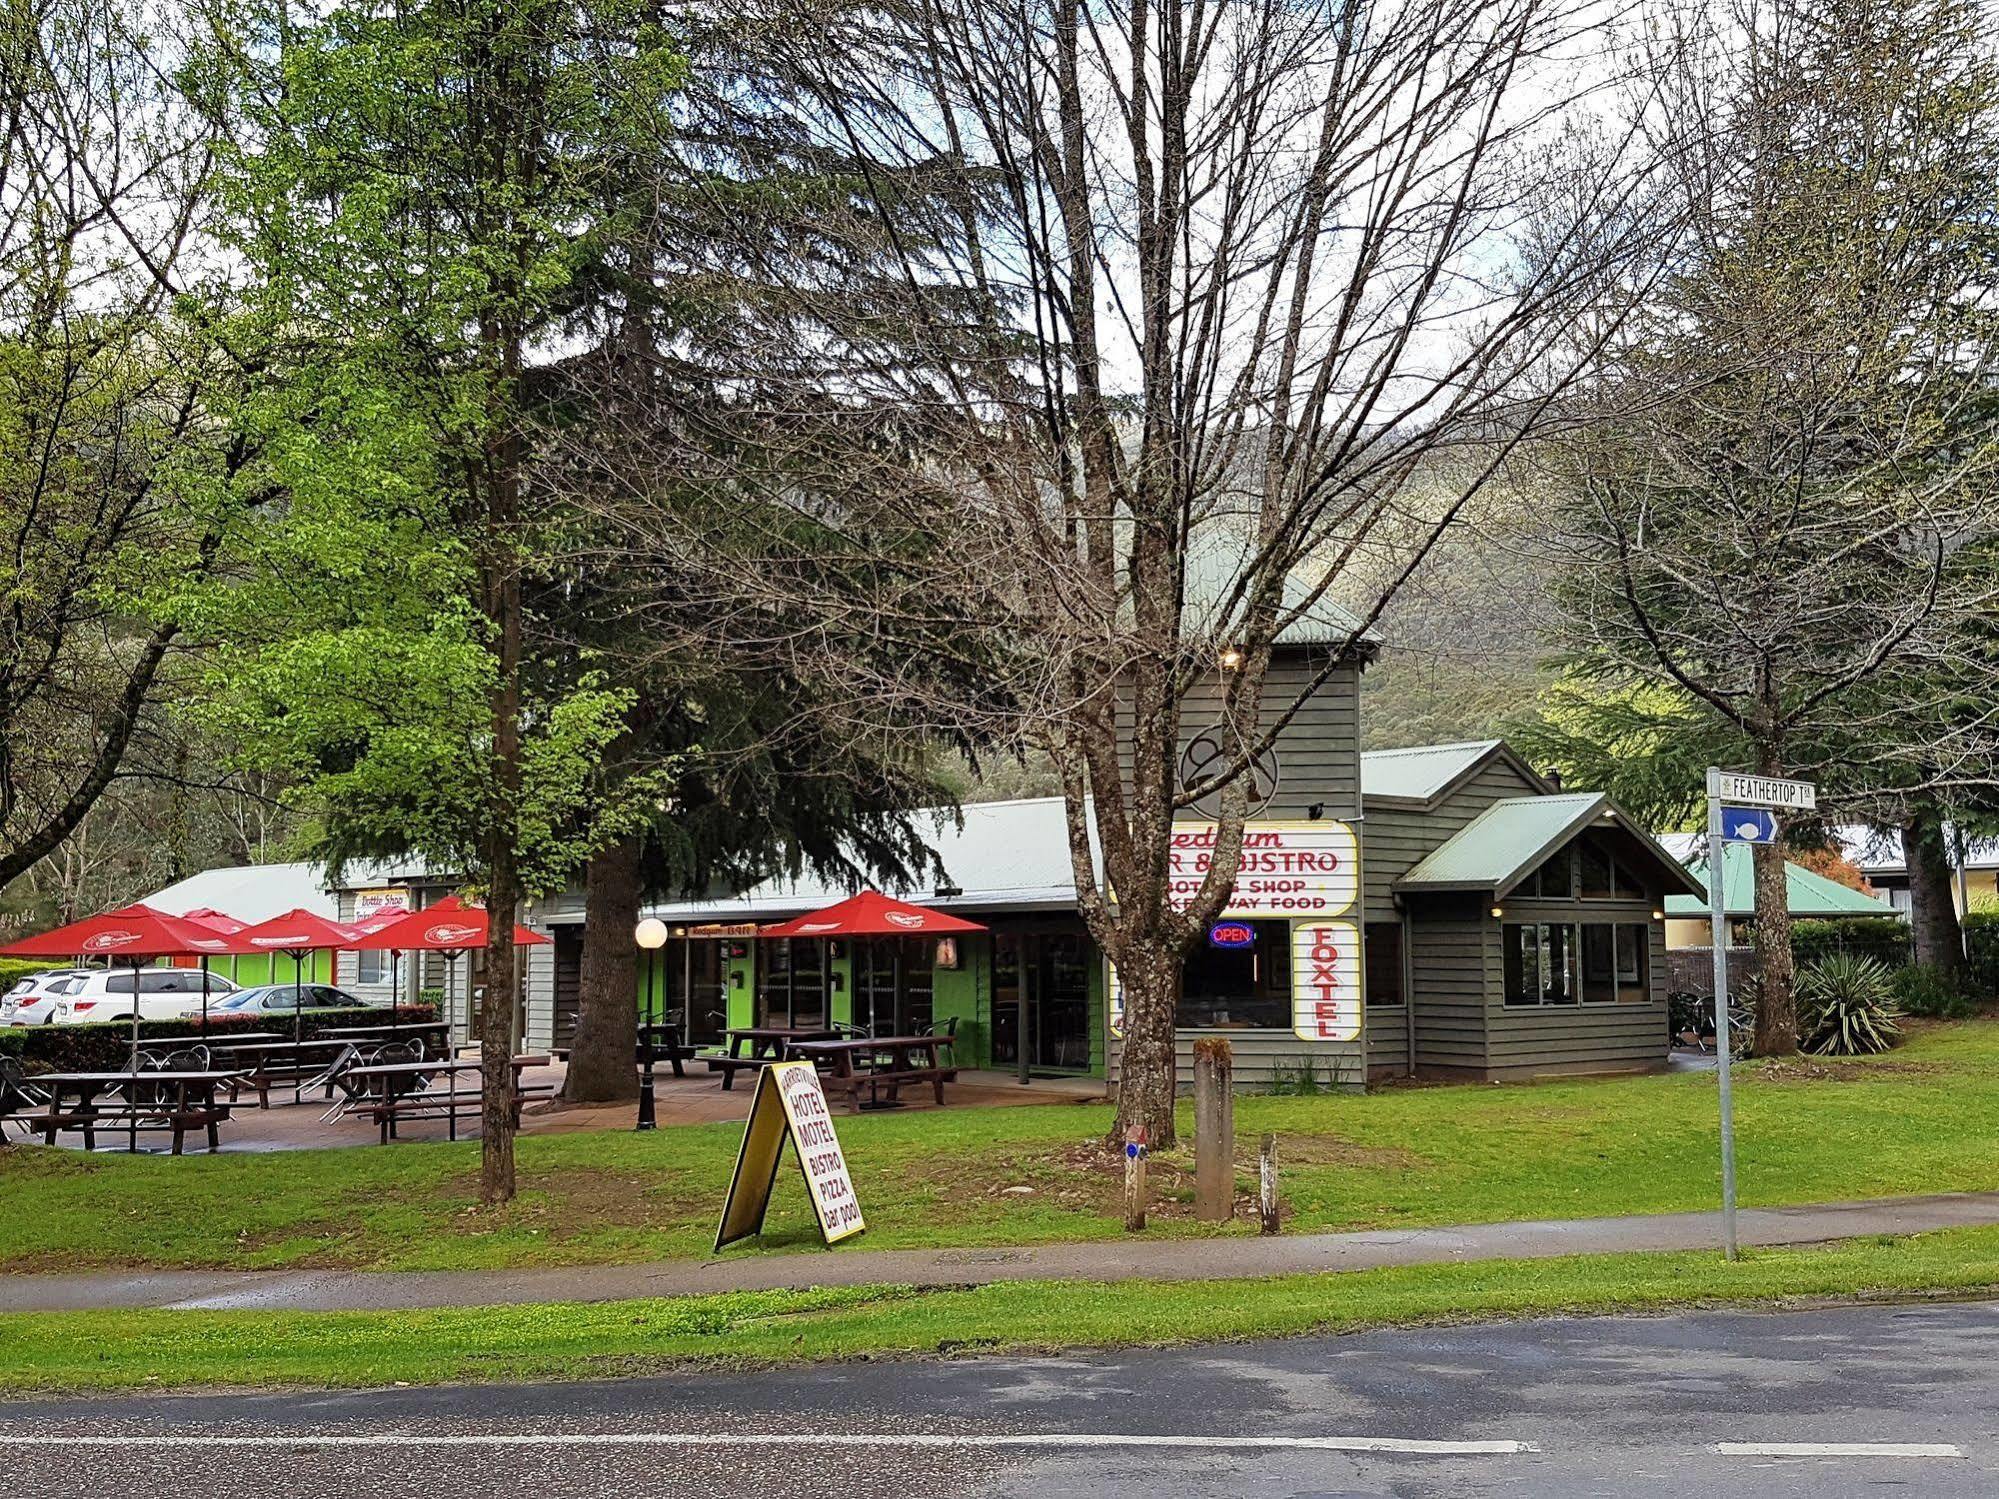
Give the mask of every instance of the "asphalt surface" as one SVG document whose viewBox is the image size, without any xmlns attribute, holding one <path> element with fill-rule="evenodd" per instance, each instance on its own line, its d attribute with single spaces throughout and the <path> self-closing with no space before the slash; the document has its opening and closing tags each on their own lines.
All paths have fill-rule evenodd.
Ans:
<svg viewBox="0 0 1999 1499">
<path fill-rule="evenodd" d="M 772 1373 L 715 1373 L 584 1384 L 51 1400 L 0 1404 L 0 1469 L 10 1495 L 123 1496 L 464 1496 L 959 1495 L 993 1499 L 1410 1496 L 1756 1495 L 1756 1499 L 1835 1499 L 1903 1490 L 1933 1499 L 1999 1495 L 1999 1305 L 1965 1304 L 1523 1323 L 1053 1359 L 845 1365 Z M 1796 1444 L 1831 1444 L 1835 1450 L 1786 1455 Z"/>
<path fill-rule="evenodd" d="M 946 1250 L 871 1250 L 852 1242 L 830 1253 L 730 1254 L 706 1260 L 615 1266 L 463 1271 L 111 1271 L 0 1277 L 0 1311 L 157 1307 L 208 1310 L 372 1310 L 610 1300 L 748 1290 L 887 1284 L 939 1287 L 1021 1280 L 1223 1279 L 1362 1270 L 1416 1264 L 1530 1259 L 1589 1253 L 1666 1251 L 1717 1247 L 1721 1232 L 1717 1212 L 1500 1223 L 1455 1227 L 1206 1239 L 1126 1238 L 1101 1242 Z M 1999 1191 L 1741 1210 L 1738 1237 L 1747 1245 L 1778 1246 L 1999 1224 Z"/>
</svg>

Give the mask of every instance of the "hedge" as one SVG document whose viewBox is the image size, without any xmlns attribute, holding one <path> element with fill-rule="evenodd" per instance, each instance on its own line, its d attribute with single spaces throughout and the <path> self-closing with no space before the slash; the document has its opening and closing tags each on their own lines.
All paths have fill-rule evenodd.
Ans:
<svg viewBox="0 0 1999 1499">
<path fill-rule="evenodd" d="M 1968 981 L 1976 996 L 1985 999 L 1999 998 L 1999 909 L 1979 908 L 1967 913 L 1963 919 L 1968 951 Z"/>
<path fill-rule="evenodd" d="M 121 1070 L 129 1065 L 132 1028 L 130 1021 L 0 1028 L 0 1052 L 20 1057 L 29 1072 Z M 138 1031 L 140 1039 L 182 1036 L 196 1032 L 222 1039 L 231 1034 L 290 1030 L 292 1016 L 272 1013 L 211 1016 L 205 1030 L 199 1015 L 167 1020 L 140 1021 Z M 390 1013 L 385 1005 L 310 1011 L 303 1018 L 302 1036 L 308 1040 L 330 1027 L 386 1022 Z M 404 1025 L 435 1025 L 439 1013 L 431 1006 L 399 1007 L 394 1017 Z"/>
<path fill-rule="evenodd" d="M 1802 919 L 1792 923 L 1791 942 L 1794 961 L 1800 969 L 1836 952 L 1872 958 L 1895 970 L 1905 966 L 1912 960 L 1910 925 L 1898 917 L 1858 917 L 1837 919 Z"/>
<path fill-rule="evenodd" d="M 0 994 L 9 991 L 20 979 L 35 974 L 50 971 L 52 965 L 49 960 L 26 958 L 0 958 Z"/>
</svg>

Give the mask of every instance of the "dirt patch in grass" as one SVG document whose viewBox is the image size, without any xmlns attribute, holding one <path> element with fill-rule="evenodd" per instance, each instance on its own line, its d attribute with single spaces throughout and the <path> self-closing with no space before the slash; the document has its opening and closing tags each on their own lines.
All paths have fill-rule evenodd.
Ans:
<svg viewBox="0 0 1999 1499">
<path fill-rule="evenodd" d="M 1826 1082 L 1863 1082 L 1885 1075 L 1924 1075 L 1949 1073 L 1954 1069 L 1942 1063 L 1902 1060 L 1885 1057 L 1828 1061 L 1803 1055 L 1792 1058 L 1762 1060 L 1753 1073 L 1758 1081 L 1790 1085 Z"/>
</svg>

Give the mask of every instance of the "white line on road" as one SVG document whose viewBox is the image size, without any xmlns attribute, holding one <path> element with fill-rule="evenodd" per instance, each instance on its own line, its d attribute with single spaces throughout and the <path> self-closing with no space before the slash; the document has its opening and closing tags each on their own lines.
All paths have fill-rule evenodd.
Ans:
<svg viewBox="0 0 1999 1499">
<path fill-rule="evenodd" d="M 178 1448 L 205 1447 L 297 1448 L 694 1446 L 701 1447 L 1158 1448 L 1377 1452 L 1429 1456 L 1493 1456 L 1539 1451 L 1533 1443 L 1505 1440 L 1454 1441 L 1364 1436 L 1241 1436 L 1098 1434 L 782 1433 L 459 1433 L 455 1434 L 315 1432 L 257 1434 L 99 1435 L 75 1434 L 18 1435 L 0 1430 L 0 1447 Z"/>
<path fill-rule="evenodd" d="M 1964 1455 L 1956 1445 L 1941 1443 L 1784 1443 L 1748 1442 L 1715 1444 L 1713 1451 L 1723 1455 L 1771 1457 L 1871 1457 L 1894 1458 L 1960 1458 Z"/>
</svg>

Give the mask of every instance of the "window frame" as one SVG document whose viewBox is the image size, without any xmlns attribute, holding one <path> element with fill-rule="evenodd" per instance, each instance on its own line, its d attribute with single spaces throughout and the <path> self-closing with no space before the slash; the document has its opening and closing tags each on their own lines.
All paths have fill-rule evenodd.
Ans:
<svg viewBox="0 0 1999 1499">
<path fill-rule="evenodd" d="M 1632 920 L 1539 919 L 1530 917 L 1501 922 L 1501 972 L 1502 1006 L 1508 1010 L 1561 1011 L 1652 1003 L 1656 1000 L 1652 985 L 1651 922 Z M 1543 934 L 1557 928 L 1568 928 L 1569 935 L 1565 940 L 1566 963 L 1575 999 L 1516 998 L 1512 970 L 1518 931 L 1534 930 L 1535 983 L 1533 991 L 1537 996 L 1549 993 L 1546 957 L 1553 947 Z M 1609 934 L 1609 977 L 1593 981 L 1608 986 L 1608 997 L 1592 998 L 1588 958 L 1588 928 L 1600 928 Z M 1622 960 L 1625 941 L 1632 941 L 1633 969 L 1627 976 Z"/>
</svg>

